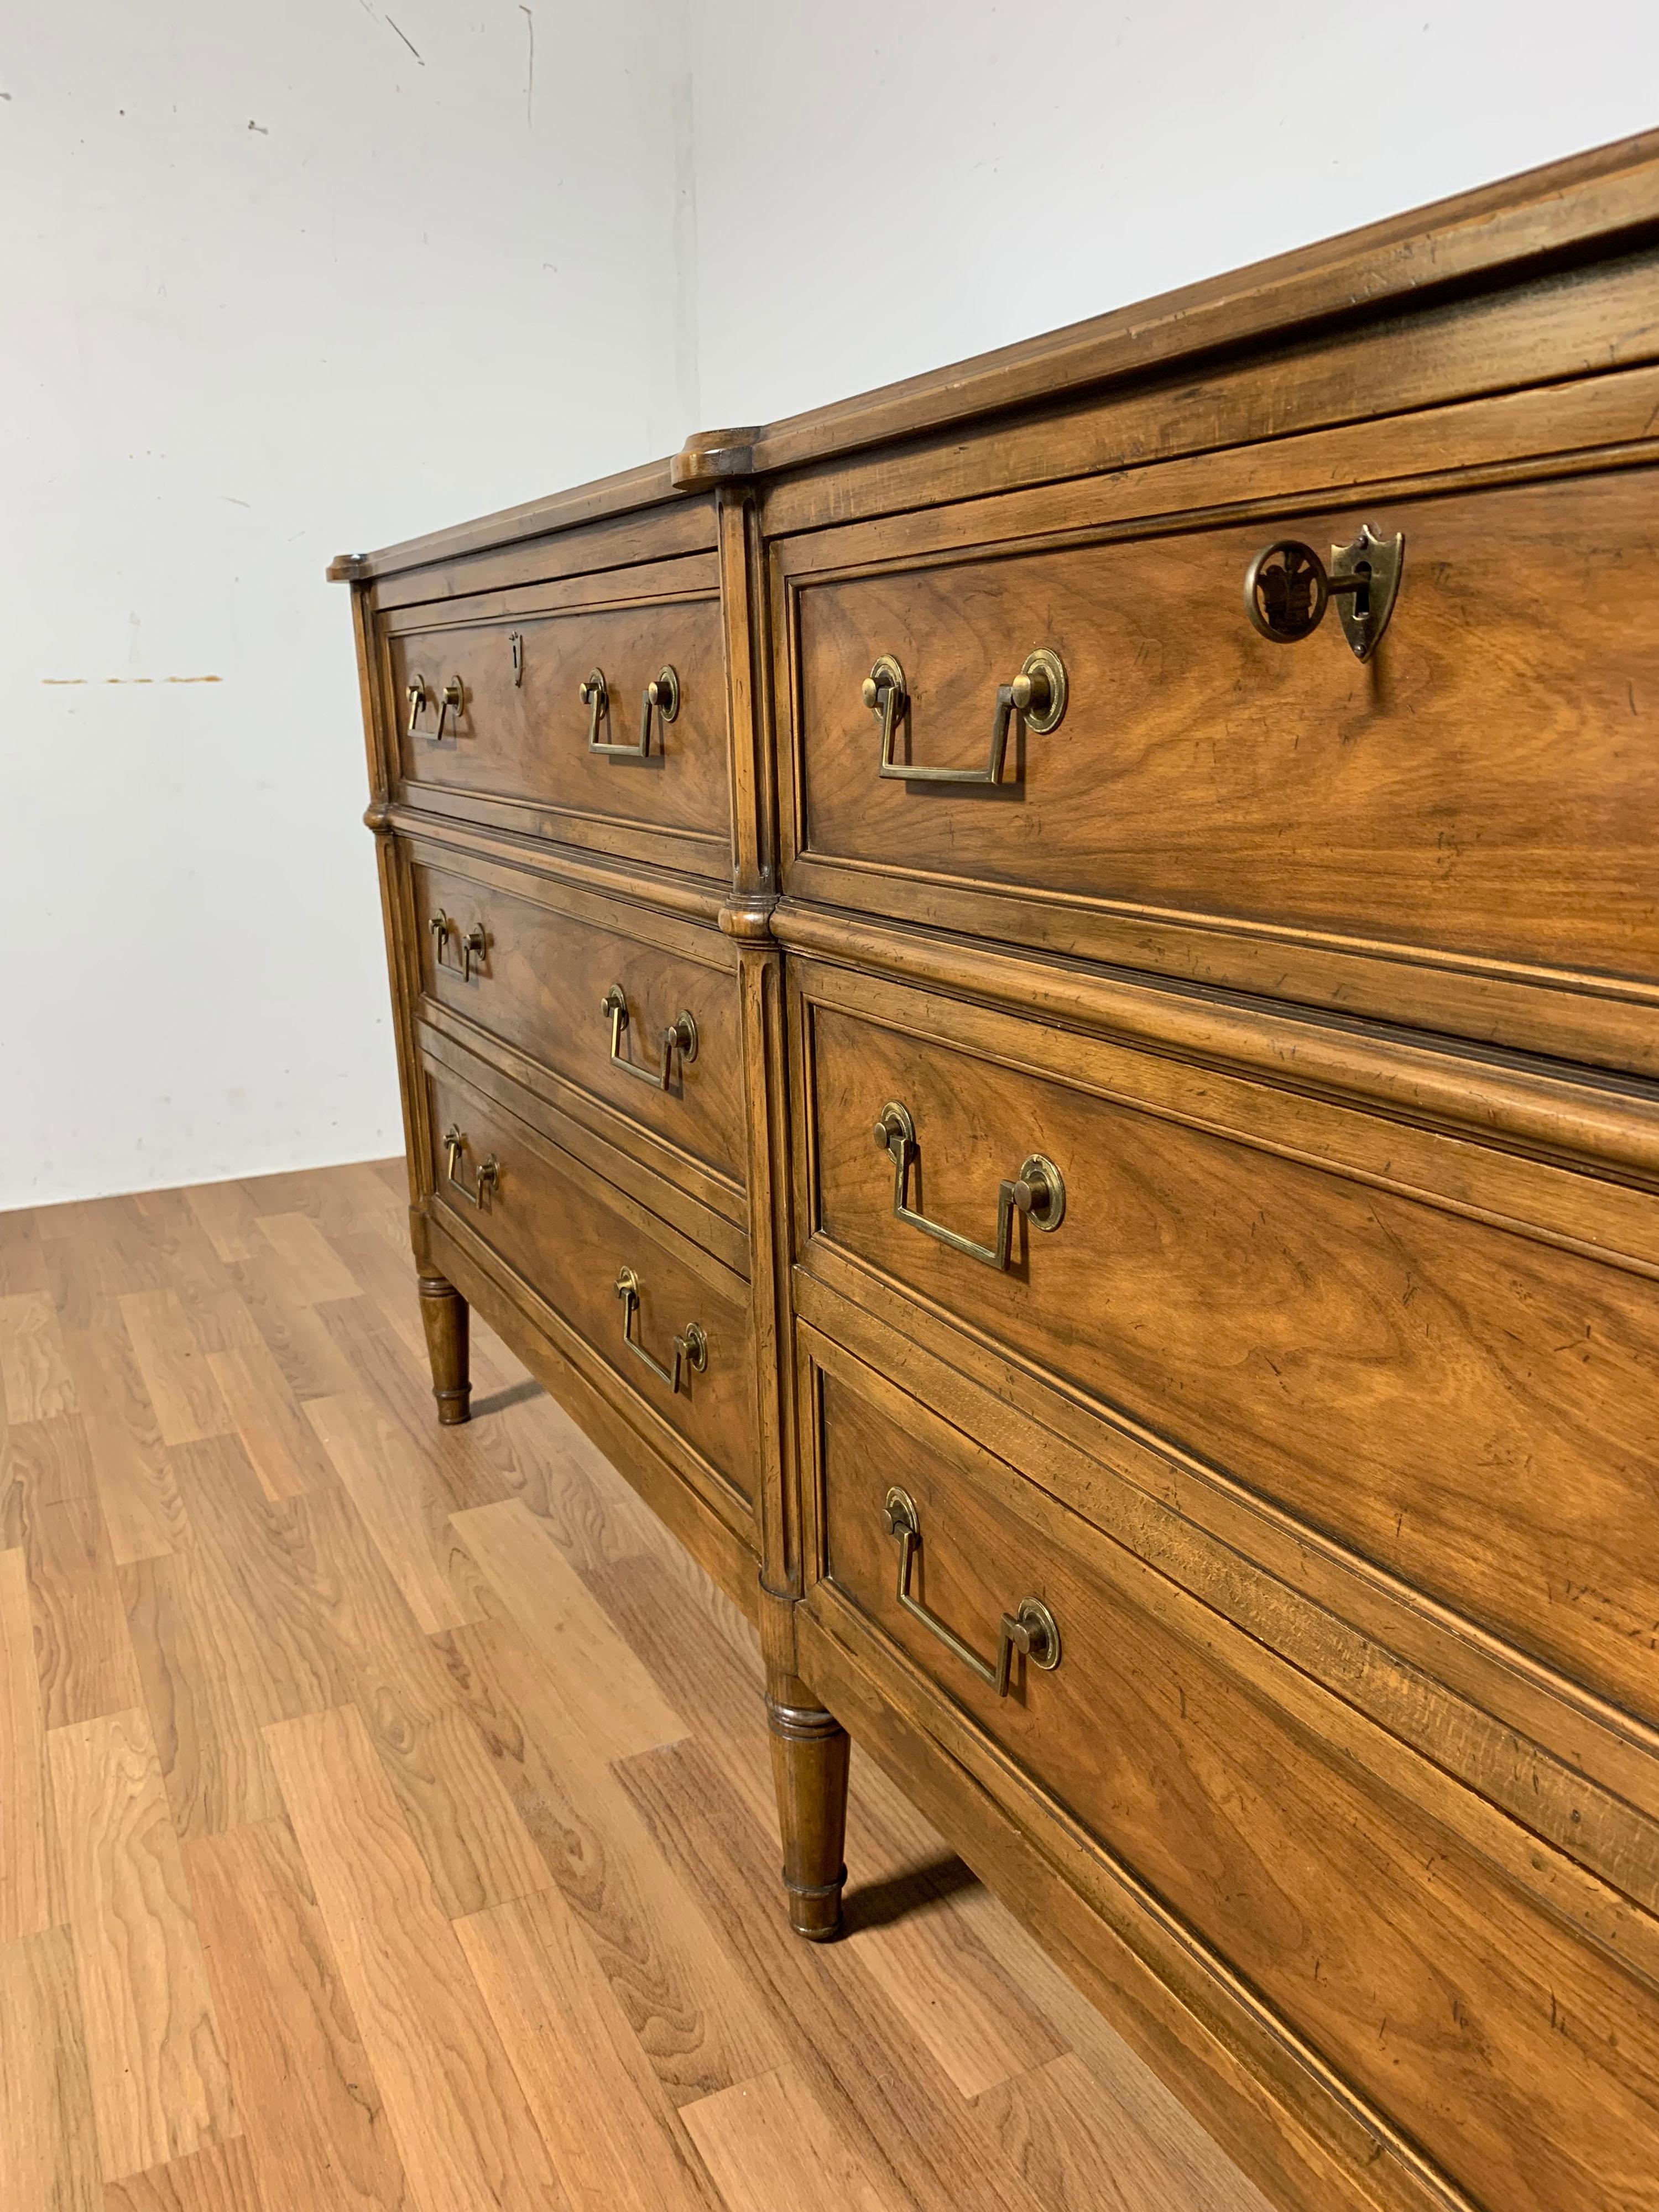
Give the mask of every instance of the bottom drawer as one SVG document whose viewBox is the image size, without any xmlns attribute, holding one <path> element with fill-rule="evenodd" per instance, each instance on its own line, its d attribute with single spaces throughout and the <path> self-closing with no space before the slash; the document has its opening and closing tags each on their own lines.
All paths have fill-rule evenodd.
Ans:
<svg viewBox="0 0 1659 2212">
<path fill-rule="evenodd" d="M 1659 2005 L 1652 1986 L 1499 1871 L 1492 1844 L 1540 1870 L 1553 1855 L 1327 1692 L 815 1332 L 802 1330 L 817 1386 L 815 1476 L 824 1571 L 808 1602 L 831 1633 L 902 1652 L 1085 1826 L 1381 2115 L 1483 2206 L 1540 2212 L 1652 2205 L 1659 2159 Z M 994 1677 L 1005 1615 L 1034 1648 L 1012 1653 L 1005 1695 Z M 1612 1926 L 1634 1911 L 1605 1891 Z"/>
<path fill-rule="evenodd" d="M 438 1207 L 499 1255 L 609 1368 L 631 1401 L 649 1407 L 721 1480 L 752 1507 L 758 1454 L 748 1285 L 482 1090 L 429 1062 L 424 1070 L 434 1152 L 429 1171 Z"/>
</svg>

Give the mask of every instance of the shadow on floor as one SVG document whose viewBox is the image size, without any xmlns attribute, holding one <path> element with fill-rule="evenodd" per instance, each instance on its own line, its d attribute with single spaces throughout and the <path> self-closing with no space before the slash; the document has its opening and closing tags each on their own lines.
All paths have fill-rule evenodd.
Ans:
<svg viewBox="0 0 1659 2212">
<path fill-rule="evenodd" d="M 844 1933 L 848 1935 L 890 1924 L 960 1891 L 976 1886 L 977 1878 L 961 1858 L 954 1855 L 909 1869 L 895 1877 L 847 1891 L 843 1901 Z"/>
<path fill-rule="evenodd" d="M 540 1383 L 527 1377 L 489 1396 L 472 1400 L 471 1413 L 474 1419 L 489 1415 L 532 1399 L 543 1397 L 546 1395 Z"/>
</svg>

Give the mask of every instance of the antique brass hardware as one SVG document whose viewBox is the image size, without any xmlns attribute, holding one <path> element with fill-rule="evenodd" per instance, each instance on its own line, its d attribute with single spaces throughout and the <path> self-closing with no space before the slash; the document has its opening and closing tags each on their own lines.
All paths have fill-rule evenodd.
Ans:
<svg viewBox="0 0 1659 2212">
<path fill-rule="evenodd" d="M 611 1022 L 610 1057 L 612 1064 L 628 1073 L 666 1092 L 670 1087 L 674 1054 L 678 1052 L 683 1066 L 696 1060 L 698 1037 L 694 1017 L 685 1010 L 661 1034 L 659 1065 L 656 1070 L 631 1062 L 623 1050 L 623 1040 L 629 1021 L 625 995 L 619 983 L 608 991 L 601 1008 Z"/>
<path fill-rule="evenodd" d="M 465 694 L 462 680 L 456 675 L 446 684 L 440 696 L 438 724 L 432 742 L 441 743 L 443 739 L 446 718 L 453 713 L 458 723 L 465 703 Z"/>
<path fill-rule="evenodd" d="M 1340 623 L 1351 649 L 1360 661 L 1369 659 L 1388 625 L 1397 594 L 1403 565 L 1404 534 L 1382 538 L 1366 523 L 1348 545 L 1334 547 L 1328 571 L 1310 544 L 1291 539 L 1275 541 L 1257 552 L 1247 572 L 1244 587 L 1245 611 L 1261 635 L 1275 642 L 1294 642 L 1310 635 L 1320 624 L 1330 600 L 1336 599 Z"/>
<path fill-rule="evenodd" d="M 499 1185 L 501 1176 L 500 1164 L 493 1154 L 486 1158 L 476 1170 L 475 1188 L 471 1188 L 455 1172 L 469 1140 L 453 1123 L 446 1132 L 443 1140 L 446 1151 L 447 1182 L 470 1203 L 482 1209 L 486 1207 L 486 1190 L 492 1195 Z"/>
<path fill-rule="evenodd" d="M 418 734 L 417 726 L 418 719 L 432 696 L 423 675 L 417 672 L 411 674 L 406 688 L 409 708 L 405 735 L 412 738 Z"/>
<path fill-rule="evenodd" d="M 508 640 L 514 688 L 521 687 L 523 683 L 525 662 L 523 635 L 521 632 L 515 630 L 509 634 Z"/>
<path fill-rule="evenodd" d="M 659 718 L 659 738 L 661 727 L 677 719 L 680 703 L 680 687 L 677 672 L 672 665 L 665 665 L 655 678 L 646 685 L 642 696 L 640 735 L 638 751 L 642 757 L 648 754 L 653 709 Z"/>
<path fill-rule="evenodd" d="M 635 1270 L 625 1266 L 620 1269 L 615 1283 L 616 1294 L 623 1301 L 624 1339 L 629 1349 L 659 1379 L 668 1383 L 672 1393 L 680 1393 L 687 1371 L 705 1372 L 708 1363 L 707 1335 L 700 1325 L 691 1322 L 673 1339 L 674 1356 L 672 1368 L 665 1366 L 647 1351 L 635 1334 L 634 1324 L 641 1303 L 641 1287 Z"/>
<path fill-rule="evenodd" d="M 640 732 L 637 743 L 622 744 L 601 743 L 598 735 L 601 720 L 609 718 L 610 704 L 608 688 L 603 672 L 595 667 L 580 685 L 580 698 L 590 709 L 588 749 L 592 754 L 642 759 L 649 757 L 653 714 L 656 715 L 660 727 L 678 716 L 681 700 L 679 680 L 673 666 L 665 665 L 645 688 L 642 695 Z"/>
<path fill-rule="evenodd" d="M 1054 1616 L 1044 1602 L 1034 1597 L 1024 1597 L 1016 1612 L 1001 1615 L 996 1660 L 985 1659 L 911 1593 L 912 1572 L 922 1543 L 918 1510 L 908 1493 L 896 1486 L 887 1491 L 883 1516 L 886 1533 L 898 1539 L 899 1551 L 896 1595 L 899 1605 L 918 1620 L 1000 1698 L 1008 1695 L 1016 1652 L 1042 1670 L 1050 1671 L 1058 1667 L 1061 1655 L 1060 1635 Z"/>
<path fill-rule="evenodd" d="M 458 923 L 441 911 L 430 918 L 428 926 L 434 938 L 434 962 L 443 965 L 446 942 L 453 936 L 456 939 L 461 956 L 459 971 L 463 981 L 470 983 L 481 975 L 488 941 L 482 921 L 463 937 Z"/>
<path fill-rule="evenodd" d="M 1022 1162 L 1017 1176 L 1000 1183 L 996 1239 L 989 1245 L 981 1244 L 912 1210 L 907 1202 L 909 1172 L 919 1150 L 912 1116 L 902 1102 L 888 1101 L 872 1132 L 877 1148 L 891 1155 L 895 1169 L 893 1216 L 964 1255 L 1000 1271 L 1011 1264 L 1013 1215 L 1022 1213 L 1039 1230 L 1049 1233 L 1060 1227 L 1066 1208 L 1065 1182 L 1059 1169 L 1045 1156 L 1031 1154 Z"/>
<path fill-rule="evenodd" d="M 881 739 L 878 775 L 887 779 L 993 787 L 1000 783 L 1010 727 L 1017 715 L 1034 734 L 1047 734 L 1057 727 L 1066 710 L 1068 682 L 1060 656 L 1046 647 L 1028 655 L 1017 676 L 997 690 L 988 763 L 984 769 L 927 767 L 896 761 L 893 756 L 898 726 L 908 710 L 908 696 L 902 665 L 892 655 L 882 655 L 862 685 L 863 704 L 880 719 Z"/>
<path fill-rule="evenodd" d="M 619 748 L 600 744 L 599 733 L 601 722 L 608 720 L 610 703 L 607 681 L 602 669 L 594 667 L 579 686 L 580 702 L 589 708 L 588 748 L 592 752 L 632 751 L 632 747 Z"/>
</svg>

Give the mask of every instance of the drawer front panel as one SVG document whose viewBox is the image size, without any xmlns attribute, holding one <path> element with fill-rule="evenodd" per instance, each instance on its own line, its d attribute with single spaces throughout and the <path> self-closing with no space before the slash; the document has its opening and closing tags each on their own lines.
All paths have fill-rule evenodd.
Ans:
<svg viewBox="0 0 1659 2212">
<path fill-rule="evenodd" d="M 812 1104 L 811 1267 L 817 1248 L 853 1255 L 1055 1381 L 1075 1403 L 1121 1416 L 1627 1708 L 1659 1719 L 1659 1291 L 1651 1279 L 1319 1164 L 1269 1146 L 1196 1121 L 1238 1109 L 1236 1096 L 1148 1060 L 1164 1093 L 1189 1099 L 1192 1120 L 1043 1074 L 1045 1031 L 1002 1017 L 981 1048 L 1031 1055 L 1035 1066 L 1002 1065 L 948 1043 L 936 1024 L 969 1014 L 911 992 L 860 988 L 881 1019 L 833 1004 L 833 977 L 805 1017 Z M 903 1196 L 915 1213 L 988 1249 L 997 1243 L 1000 1187 L 1044 1155 L 1064 1177 L 1064 1219 L 1047 1234 L 1011 1209 L 1008 1267 L 991 1267 L 895 1216 L 896 1157 L 872 1144 L 872 1127 L 888 1101 L 907 1108 L 915 1132 Z M 1117 1051 L 1110 1080 L 1136 1079 L 1143 1056 Z M 1259 1121 L 1291 1104 L 1281 1094 L 1252 1092 Z"/>
<path fill-rule="evenodd" d="M 413 873 L 424 992 L 441 1005 L 493 1033 L 739 1187 L 744 1182 L 745 1133 L 739 998 L 737 979 L 719 933 L 710 931 L 712 965 L 687 957 L 629 930 L 625 906 L 609 926 L 559 910 L 536 898 L 534 879 L 526 878 L 522 896 L 450 869 L 416 863 Z M 605 1009 L 610 993 L 620 989 L 625 1007 L 618 1064 L 612 1052 L 612 1017 Z M 690 1014 L 692 1029 L 677 1034 L 665 1088 L 660 1083 L 664 1034 Z"/>
<path fill-rule="evenodd" d="M 1646 615 L 1659 582 L 1653 475 L 1640 470 L 1212 530 L 1018 554 L 950 554 L 866 574 L 811 573 L 809 540 L 793 586 L 799 848 L 872 871 L 835 894 L 883 907 L 891 876 L 993 884 L 1115 904 L 1146 915 L 1277 929 L 1352 945 L 1439 948 L 1480 960 L 1652 979 L 1659 971 L 1659 639 Z M 1364 522 L 1405 538 L 1404 570 L 1386 635 L 1363 665 L 1344 643 L 1334 601 L 1318 630 L 1295 645 L 1269 641 L 1246 618 L 1243 585 L 1251 557 L 1276 538 L 1305 539 L 1325 562 Z M 897 660 L 910 703 L 894 741 L 898 761 L 969 771 L 987 767 L 996 697 L 1038 647 L 1058 653 L 1067 677 L 1064 718 L 1048 735 L 1013 729 L 996 788 L 881 778 L 881 721 L 860 695 L 879 655 Z M 847 570 L 860 562 L 857 531 L 837 538 Z"/>
<path fill-rule="evenodd" d="M 501 1255 L 611 1369 L 626 1390 L 665 1421 L 747 1502 L 756 1494 L 754 1358 L 745 1284 L 692 1249 L 612 1186 L 591 1174 L 513 1114 L 447 1072 L 428 1064 L 426 1073 L 434 1150 L 430 1175 L 438 1205 Z M 702 1337 L 702 1366 L 680 1354 L 678 1388 L 672 1384 L 677 1337 L 694 1346 L 693 1327 Z M 617 1294 L 618 1276 L 625 1267 L 637 1277 L 638 1295 L 632 1306 Z M 654 1367 L 628 1347 L 630 1337 L 656 1363 Z M 463 1141 L 453 1152 L 445 1141 L 453 1130 Z M 498 1170 L 492 1186 L 485 1165 L 493 1158 Z"/>
<path fill-rule="evenodd" d="M 1055 1540 L 1071 1517 L 919 1407 L 895 1418 L 890 1389 L 866 1395 L 856 1364 L 840 1358 L 821 1380 L 820 1473 L 828 1582 L 1060 1801 L 1358 2088 L 1481 2203 L 1537 2212 L 1641 2204 L 1659 2158 L 1659 2012 L 1651 1992 L 1511 1884 L 1437 1812 L 1447 1785 L 1425 1765 L 1420 1799 L 1374 1779 L 1361 1723 L 1154 1573 L 1076 1524 L 1077 1549 Z M 1018 1661 L 1003 1698 L 897 1599 L 898 1546 L 884 1524 L 884 1501 L 896 1486 L 914 1504 L 921 1538 L 910 1575 L 911 1595 L 981 1658 L 993 1657 L 1000 1618 L 1034 1597 L 1051 1609 L 1061 1644 L 1052 1672 Z M 1310 1711 L 1292 1716 L 1277 1702 L 1280 1678 Z M 1492 1815 L 1471 1801 L 1474 1830 Z"/>
<path fill-rule="evenodd" d="M 730 806 L 726 696 L 719 600 L 711 593 L 683 600 L 618 606 L 583 605 L 466 625 L 441 610 L 430 628 L 399 628 L 389 639 L 394 697 L 400 717 L 401 771 L 408 785 L 533 803 L 576 816 L 671 830 L 681 840 L 729 841 Z M 580 694 L 595 670 L 604 674 L 608 707 L 596 732 L 601 744 L 638 747 L 645 691 L 666 665 L 675 670 L 679 696 L 672 721 L 653 709 L 647 751 L 595 752 L 589 744 L 592 709 Z M 729 854 L 717 851 L 678 863 L 719 877 L 729 873 Z M 425 700 L 409 728 L 415 678 L 422 679 Z M 459 713 L 444 703 L 445 690 L 459 684 Z"/>
</svg>

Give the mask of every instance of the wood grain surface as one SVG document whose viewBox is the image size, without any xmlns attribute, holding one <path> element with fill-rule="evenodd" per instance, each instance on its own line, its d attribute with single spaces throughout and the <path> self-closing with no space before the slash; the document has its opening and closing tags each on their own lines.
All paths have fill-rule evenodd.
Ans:
<svg viewBox="0 0 1659 2212">
<path fill-rule="evenodd" d="M 475 1352 L 493 1390 L 468 1428 L 440 1432 L 430 1419 L 398 1163 L 0 1217 L 22 1349 L 5 1371 L 36 1373 L 44 1297 L 79 1316 L 69 1364 L 82 1410 L 42 1414 L 33 1384 L 3 1444 L 9 1540 L 0 1548 L 0 2197 L 7 2212 L 736 2212 L 828 2202 L 824 2179 L 883 2172 L 881 2160 L 832 2145 L 814 2047 L 822 2034 L 851 2069 L 861 1991 L 877 2009 L 883 2068 L 925 2069 L 933 2161 L 953 2126 L 986 2152 L 948 2160 L 959 2212 L 1025 2203 L 1020 2163 L 1044 2183 L 1048 2212 L 1090 2212 L 1077 2143 L 1122 2142 L 1123 2212 L 1187 2212 L 1170 2179 L 1214 2170 L 1200 2212 L 1261 2212 L 1256 2196 L 873 1769 L 854 1778 L 852 1846 L 868 1880 L 840 1962 L 793 1942 L 780 1904 L 756 1635 L 488 1328 L 475 1322 Z M 1036 2113 L 1057 2053 L 1075 2059 L 1073 2122 L 1012 2120 L 999 2094 Z M 682 1853 L 675 1831 L 702 1823 L 716 1878 Z M 224 1432 L 179 1437 L 209 1404 Z M 889 2175 L 872 2208 L 907 2206 Z M 174 1394 L 165 1428 L 149 1392 Z"/>
<path fill-rule="evenodd" d="M 54 1729 L 48 1742 L 53 1802 L 103 2174 L 112 2180 L 170 2160 L 238 2131 L 229 2075 L 215 2020 L 191 1903 L 148 1717 L 142 1709 Z"/>
<path fill-rule="evenodd" d="M 564 811 L 715 836 L 726 830 L 731 813 L 725 738 L 725 690 L 719 606 L 706 587 L 702 595 L 635 606 L 583 607 L 511 624 L 427 629 L 395 636 L 390 654 L 398 699 L 416 672 L 424 675 L 433 698 L 413 737 L 403 738 L 402 770 L 408 781 L 556 803 Z M 588 750 L 589 708 L 579 698 L 580 685 L 596 666 L 605 675 L 611 711 L 599 727 L 600 744 L 636 745 L 643 690 L 665 663 L 677 668 L 682 690 L 679 713 L 665 731 L 654 716 L 648 757 L 609 757 Z M 438 691 L 459 676 L 465 694 L 462 716 L 447 718 L 443 743 L 434 743 Z M 507 641 L 508 629 L 519 628 L 526 642 L 523 684 L 515 688 Z M 687 568 L 690 577 L 713 568 L 700 562 Z"/>
<path fill-rule="evenodd" d="M 662 1142 L 708 1164 L 732 1184 L 742 1184 L 745 1149 L 744 1068 L 738 994 L 728 941 L 717 933 L 617 905 L 601 921 L 599 900 L 498 867 L 463 873 L 459 866 L 415 864 L 412 889 L 422 932 L 422 988 L 437 1003 L 518 1048 L 569 1084 L 600 1098 L 630 1122 L 643 1122 Z M 662 1031 L 688 1010 L 696 1025 L 696 1053 L 689 1061 L 677 1054 L 667 1088 L 643 1080 L 611 1062 L 611 1023 L 603 1006 L 612 987 L 621 987 L 628 1006 L 623 1054 L 629 1066 L 659 1071 Z M 481 927 L 486 951 L 462 975 L 459 938 Z M 453 924 L 441 957 L 431 922 L 436 915 Z"/>
</svg>

